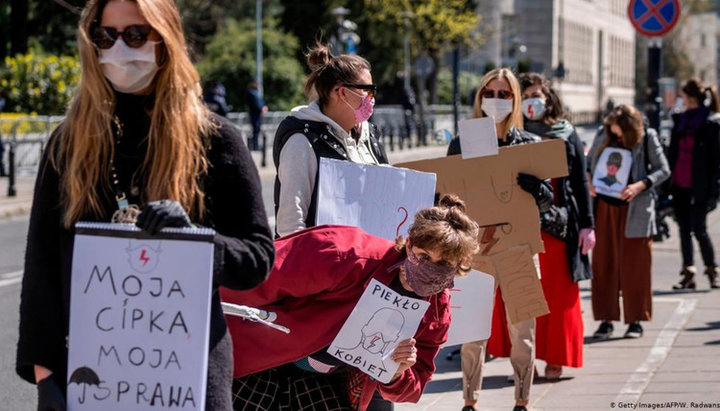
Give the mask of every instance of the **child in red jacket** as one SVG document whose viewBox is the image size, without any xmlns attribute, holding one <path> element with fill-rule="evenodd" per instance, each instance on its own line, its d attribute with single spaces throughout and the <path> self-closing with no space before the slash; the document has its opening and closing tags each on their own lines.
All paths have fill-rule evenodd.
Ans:
<svg viewBox="0 0 720 411">
<path fill-rule="evenodd" d="M 454 276 L 469 272 L 471 256 L 477 251 L 478 225 L 464 213 L 464 203 L 455 196 L 444 196 L 439 206 L 422 210 L 416 215 L 407 240 L 399 239 L 395 243 L 366 233 L 357 227 L 339 226 L 317 226 L 276 240 L 276 263 L 267 281 L 253 290 L 240 292 L 223 289 L 224 301 L 249 305 L 275 312 L 279 323 L 293 330 L 289 335 L 281 335 L 275 330 L 237 318 L 227 318 L 234 345 L 234 406 L 236 410 L 302 409 L 316 407 L 329 410 L 366 409 L 376 391 L 385 399 L 395 402 L 417 402 L 435 369 L 434 359 L 446 339 L 451 317 L 448 288 L 452 286 Z M 339 331 L 372 278 L 403 295 L 427 300 L 430 304 L 413 338 L 401 342 L 390 357 L 400 366 L 389 383 L 384 384 L 339 361 L 325 351 Z"/>
</svg>

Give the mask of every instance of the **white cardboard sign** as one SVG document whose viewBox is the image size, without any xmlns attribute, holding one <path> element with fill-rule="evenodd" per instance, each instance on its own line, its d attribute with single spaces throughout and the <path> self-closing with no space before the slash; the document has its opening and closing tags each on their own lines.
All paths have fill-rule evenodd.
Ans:
<svg viewBox="0 0 720 411">
<path fill-rule="evenodd" d="M 348 364 L 357 368 L 382 383 L 388 383 L 400 365 L 391 359 L 391 355 L 399 343 L 414 336 L 422 318 L 429 306 L 429 302 L 400 295 L 376 280 L 372 279 L 362 296 L 328 349 L 328 353 Z"/>
<path fill-rule="evenodd" d="M 452 321 L 449 328 L 448 338 L 444 346 L 450 346 L 488 339 L 491 333 L 492 317 L 494 302 L 495 281 L 493 276 L 472 269 L 467 276 L 455 278 L 454 286 L 451 290 L 451 303 Z"/>
<path fill-rule="evenodd" d="M 204 409 L 209 337 L 210 304 L 213 263 L 213 229 L 167 229 L 152 238 L 132 226 L 100 223 L 77 223 L 72 268 L 67 398 L 68 410 L 87 410 Z"/>
<path fill-rule="evenodd" d="M 321 157 L 319 169 L 319 186 L 316 224 L 335 224 L 361 227 L 367 233 L 394 241 L 399 234 L 405 236 L 416 212 L 421 209 L 433 206 L 434 200 L 436 178 L 435 174 L 400 168 L 355 163 Z"/>
<path fill-rule="evenodd" d="M 459 122 L 459 135 L 463 159 L 486 156 L 497 155 L 499 151 L 495 125 L 494 118 L 490 117 L 482 117 L 480 118 L 463 120 Z"/>
<path fill-rule="evenodd" d="M 621 198 L 621 193 L 627 185 L 632 165 L 632 154 L 629 150 L 611 147 L 606 147 L 598 158 L 593 177 L 592 183 L 597 193 L 616 198 Z"/>
</svg>

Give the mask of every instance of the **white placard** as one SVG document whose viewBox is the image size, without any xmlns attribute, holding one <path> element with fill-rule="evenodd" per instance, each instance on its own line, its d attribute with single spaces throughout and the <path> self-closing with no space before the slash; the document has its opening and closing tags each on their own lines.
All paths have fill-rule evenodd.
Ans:
<svg viewBox="0 0 720 411">
<path fill-rule="evenodd" d="M 382 383 L 388 383 L 400 365 L 391 359 L 391 355 L 399 343 L 414 336 L 422 318 L 430 305 L 428 301 L 402 296 L 373 278 L 339 332 L 327 350 L 330 354 L 346 363 L 359 369 Z"/>
<path fill-rule="evenodd" d="M 493 155 L 497 155 L 499 151 L 494 118 L 490 117 L 483 117 L 479 118 L 463 120 L 459 122 L 459 135 L 462 154 L 462 158 L 466 159 Z"/>
<path fill-rule="evenodd" d="M 367 233 L 395 241 L 397 235 L 405 236 L 416 212 L 423 208 L 432 207 L 434 202 L 436 174 L 400 168 L 355 163 L 325 158 L 320 159 L 318 202 L 316 224 L 335 224 L 361 227 Z"/>
<path fill-rule="evenodd" d="M 452 320 L 449 330 L 448 338 L 444 346 L 449 346 L 488 339 L 491 333 L 492 317 L 494 302 L 495 281 L 493 276 L 472 269 L 466 277 L 455 277 L 454 286 L 451 290 L 451 302 Z"/>
<path fill-rule="evenodd" d="M 132 226 L 91 223 L 77 223 L 72 268 L 67 398 L 68 410 L 89 410 L 204 409 L 208 355 L 211 287 L 213 264 L 213 229 L 167 229 L 152 238 Z"/>
<path fill-rule="evenodd" d="M 611 147 L 606 147 L 598 158 L 596 165 L 592 183 L 597 193 L 616 198 L 621 198 L 621 194 L 623 190 L 627 185 L 632 165 L 632 154 L 629 150 Z"/>
</svg>

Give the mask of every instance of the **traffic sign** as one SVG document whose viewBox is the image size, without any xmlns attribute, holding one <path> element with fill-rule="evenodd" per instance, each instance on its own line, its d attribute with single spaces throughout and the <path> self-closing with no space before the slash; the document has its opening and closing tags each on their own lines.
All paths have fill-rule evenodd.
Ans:
<svg viewBox="0 0 720 411">
<path fill-rule="evenodd" d="M 628 7 L 628 15 L 631 22 L 638 32 L 646 36 L 661 36 L 671 30 L 677 22 L 679 17 L 681 8 L 678 0 L 630 0 Z"/>
</svg>

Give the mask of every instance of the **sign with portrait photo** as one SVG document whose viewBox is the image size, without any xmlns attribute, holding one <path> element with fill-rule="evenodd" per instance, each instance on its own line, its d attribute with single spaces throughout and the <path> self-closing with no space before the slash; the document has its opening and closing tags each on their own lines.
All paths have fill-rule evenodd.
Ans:
<svg viewBox="0 0 720 411">
<path fill-rule="evenodd" d="M 623 190 L 627 185 L 632 165 L 632 155 L 631 151 L 624 149 L 612 147 L 606 147 L 600 155 L 596 164 L 592 182 L 596 192 L 603 195 L 616 198 L 621 198 L 621 194 Z"/>
</svg>

